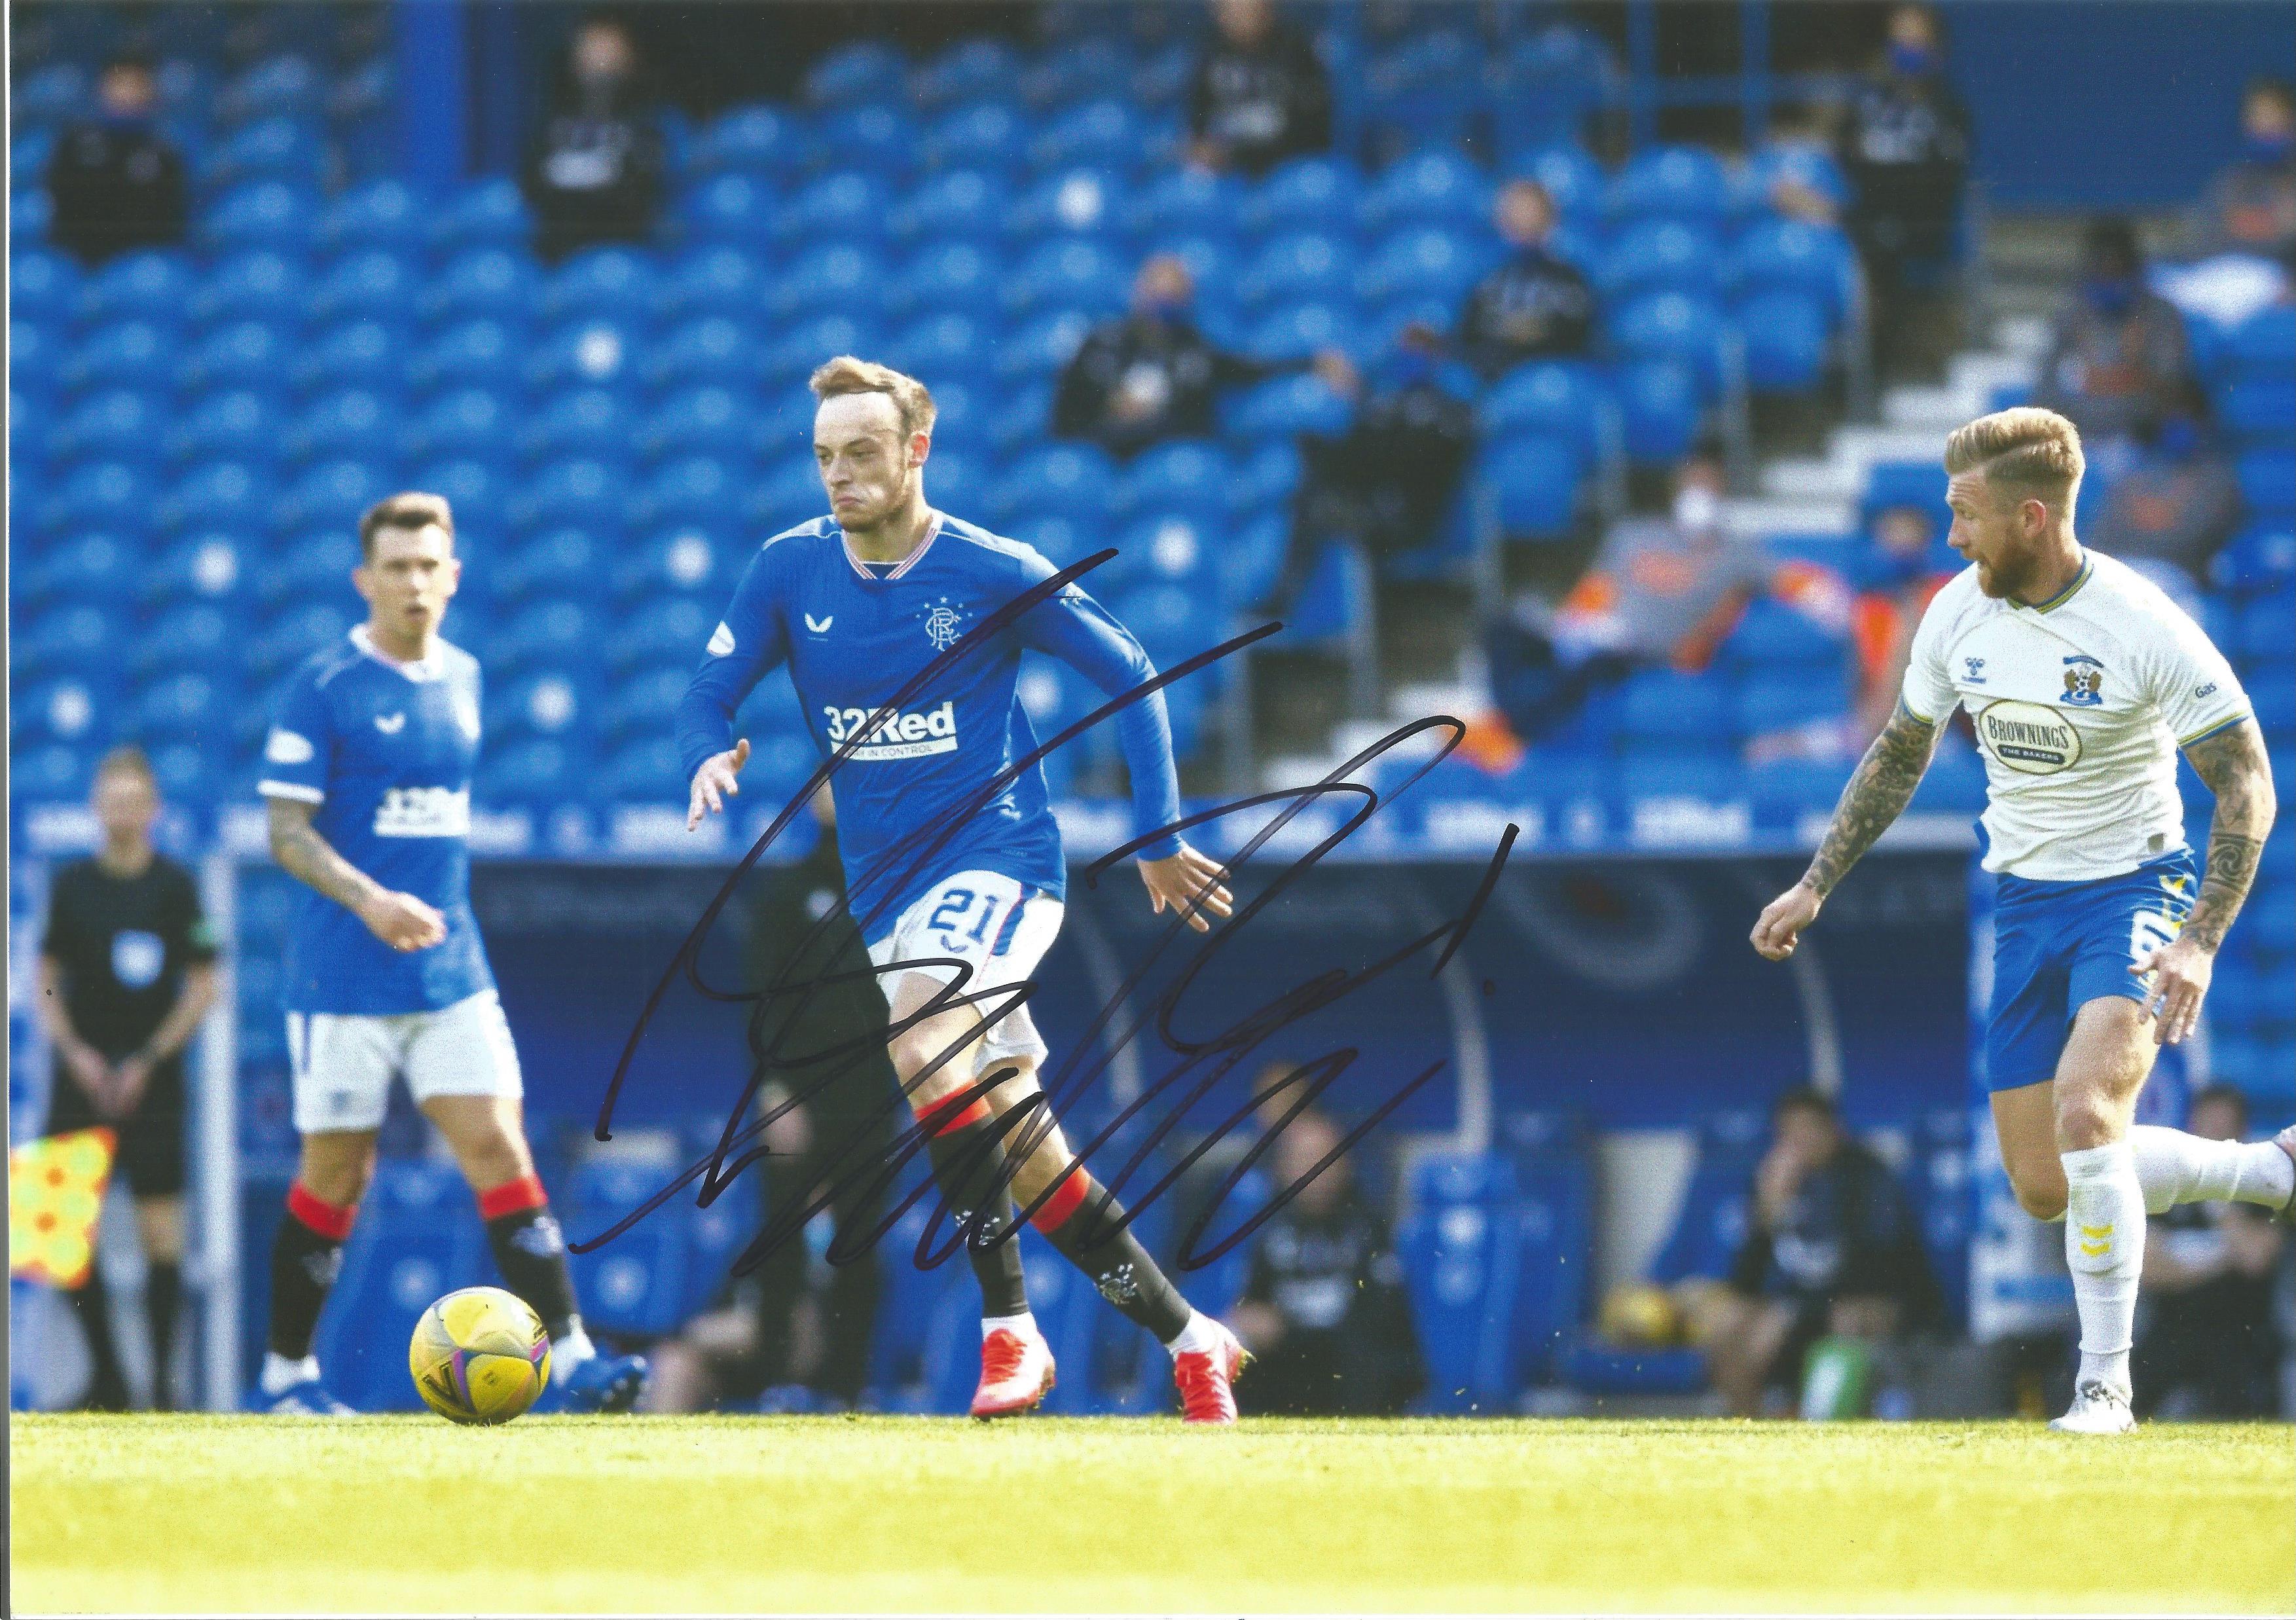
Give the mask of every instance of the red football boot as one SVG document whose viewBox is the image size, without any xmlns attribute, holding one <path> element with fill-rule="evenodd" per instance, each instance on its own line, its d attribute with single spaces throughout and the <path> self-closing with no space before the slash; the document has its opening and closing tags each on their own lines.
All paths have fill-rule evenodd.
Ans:
<svg viewBox="0 0 2296 1620">
<path fill-rule="evenodd" d="M 1048 1345 L 1040 1335 L 1022 1336 L 1009 1329 L 998 1328 L 985 1336 L 982 1346 L 982 1374 L 970 1409 L 972 1417 L 985 1419 L 1026 1412 L 1037 1407 L 1055 1384 L 1055 1365 Z"/>
<path fill-rule="evenodd" d="M 1251 1358 L 1231 1331 L 1217 1321 L 1210 1322 L 1220 1343 L 1210 1352 L 1184 1352 L 1175 1356 L 1175 1378 L 1183 1400 L 1184 1419 L 1187 1423 L 1234 1424 L 1238 1417 L 1232 1386 Z"/>
</svg>

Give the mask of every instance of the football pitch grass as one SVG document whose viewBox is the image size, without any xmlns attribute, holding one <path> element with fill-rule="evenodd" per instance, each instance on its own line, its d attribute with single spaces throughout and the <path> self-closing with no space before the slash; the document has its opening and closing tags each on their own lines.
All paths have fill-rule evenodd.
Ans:
<svg viewBox="0 0 2296 1620">
<path fill-rule="evenodd" d="M 11 1426 L 12 1607 L 16 1611 L 1038 1610 L 1637 1610 L 2288 1612 L 2296 1606 L 2296 1436 L 2287 1426 L 2150 1426 L 2127 1440 L 2079 1442 L 2025 1424 L 1824 1425 L 1572 1421 L 1250 1421 L 1234 1431 L 1187 1430 L 1172 1419 L 529 1419 L 499 1429 L 456 1429 L 427 1416 L 348 1420 L 17 1416 Z"/>
</svg>

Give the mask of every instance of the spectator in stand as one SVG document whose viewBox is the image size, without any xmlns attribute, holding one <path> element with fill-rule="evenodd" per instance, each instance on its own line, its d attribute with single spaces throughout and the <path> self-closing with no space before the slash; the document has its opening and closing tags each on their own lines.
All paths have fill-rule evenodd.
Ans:
<svg viewBox="0 0 2296 1620">
<path fill-rule="evenodd" d="M 1053 431 L 1058 436 L 1092 440 L 1117 456 L 1128 456 L 1164 440 L 1214 436 L 1218 391 L 1258 382 L 1300 368 L 1286 363 L 1264 363 L 1216 349 L 1194 325 L 1191 312 L 1194 293 L 1193 278 L 1183 259 L 1163 253 L 1148 259 L 1136 275 L 1131 315 L 1103 323 L 1087 335 L 1062 373 L 1053 410 Z M 1354 369 L 1343 355 L 1333 349 L 1317 357 L 1313 366 L 1336 391 L 1353 387 Z"/>
<path fill-rule="evenodd" d="M 1192 160 L 1206 168 L 1237 170 L 1256 179 L 1290 158 L 1328 150 L 1332 143 L 1332 101 L 1327 75 L 1307 34 L 1278 18 L 1272 0 L 1216 0 L 1213 11 L 1216 32 L 1197 63 L 1187 94 Z"/>
<path fill-rule="evenodd" d="M 2227 460 L 2211 440 L 2209 398 L 2197 381 L 2183 377 L 2169 391 L 2162 409 L 2141 422 L 2134 459 L 2112 486 L 2103 516 L 2086 534 L 2098 550 L 2132 563 L 2196 613 L 2199 594 L 2211 560 L 2237 530 L 2243 505 L 2236 478 Z"/>
<path fill-rule="evenodd" d="M 765 1127 L 760 1142 L 768 1155 L 762 1166 L 767 1220 L 805 1210 L 826 1191 L 841 1264 L 816 1259 L 802 1232 L 780 1244 L 751 1272 L 733 1279 L 717 1307 L 691 1322 L 680 1337 L 655 1350 L 649 1410 L 691 1411 L 766 1399 L 774 1409 L 850 1408 L 863 1394 L 881 1282 L 876 1246 L 860 1241 L 884 1213 L 870 1171 L 892 1156 L 891 1106 L 898 1082 L 882 1039 L 890 1015 L 856 925 L 848 915 L 831 790 L 824 785 L 812 802 L 822 833 L 807 859 L 767 878 L 749 922 L 747 985 L 756 992 L 783 985 L 800 993 L 767 998 L 753 1030 L 762 1048 L 796 1062 L 775 1065 L 759 1095 L 759 1117 L 801 1098 Z M 825 1051 L 845 1056 L 807 1062 Z"/>
<path fill-rule="evenodd" d="M 1580 270 L 1555 256 L 1547 246 L 1556 223 L 1556 210 L 1547 189 L 1535 179 L 1515 179 L 1502 186 L 1495 203 L 1496 227 L 1511 251 L 1507 259 L 1485 275 L 1471 292 L 1458 328 L 1457 341 L 1464 355 L 1485 378 L 1494 378 L 1526 360 L 1581 355 L 1588 347 L 1596 313 L 1596 299 Z"/>
<path fill-rule="evenodd" d="M 1474 379 L 1443 363 L 1444 339 L 1434 328 L 1416 322 L 1406 325 L 1368 391 L 1350 378 L 1347 391 L 1361 399 L 1348 432 L 1337 437 L 1306 436 L 1300 442 L 1306 469 L 1294 503 L 1293 529 L 1284 570 L 1267 606 L 1269 613 L 1286 613 L 1325 543 L 1341 539 L 1359 545 L 1376 560 L 1426 544 L 1451 507 L 1475 442 Z"/>
<path fill-rule="evenodd" d="M 1883 58 L 1857 91 L 1848 112 L 1841 158 L 1856 197 L 1849 223 L 1864 257 L 1873 300 L 1874 331 L 1890 360 L 1915 358 L 1906 337 L 1936 323 L 1915 319 L 1914 291 L 1927 269 L 1945 265 L 1952 257 L 1970 156 L 1970 123 L 1965 109 L 1944 81 L 1941 26 L 1929 7 L 1914 4 L 1891 10 Z"/>
<path fill-rule="evenodd" d="M 1245 1291 L 1230 1314 L 1230 1323 L 1254 1356 L 1255 1410 L 1284 1415 L 1392 1415 L 1424 1386 L 1423 1367 L 1401 1274 L 1386 1223 L 1357 1192 L 1346 1155 L 1316 1172 L 1316 1164 L 1339 1147 L 1344 1133 L 1330 1117 L 1310 1107 L 1283 1127 L 1269 1152 L 1269 1178 L 1278 1194 L 1297 1184 L 1300 1190 L 1255 1234 Z"/>
<path fill-rule="evenodd" d="M 2056 319 L 2050 351 L 2042 366 L 2035 402 L 2070 418 L 2080 430 L 2092 475 L 2108 486 L 2128 464 L 2141 424 L 2167 415 L 2190 374 L 2190 354 L 2184 320 L 2175 307 L 2146 286 L 2144 258 L 2134 227 L 2124 218 L 2100 218 L 2091 223 L 2085 236 L 2079 288 Z"/>
<path fill-rule="evenodd" d="M 1932 1322 L 1939 1299 L 1909 1201 L 1892 1172 L 1874 1154 L 1847 1134 L 1830 1099 L 1812 1089 L 1789 1091 L 1773 1108 L 1773 1142 L 1756 1172 L 1748 1230 L 1727 1279 L 1734 1296 L 1708 1348 L 1714 1382 L 1736 1416 L 1759 1416 L 1767 1390 L 1799 1387 L 1809 1348 L 1826 1336 L 1878 1342 Z"/>
<path fill-rule="evenodd" d="M 1854 737 L 1846 740 L 1852 750 L 1860 753 L 1886 724 L 1898 700 L 1915 629 L 1935 593 L 1952 578 L 1952 570 L 1939 566 L 1935 549 L 1936 522 L 1931 512 L 1920 506 L 1888 507 L 1875 514 L 1865 574 L 1852 613 L 1858 681 Z"/>
<path fill-rule="evenodd" d="M 2296 244 L 2296 90 L 2282 80 L 2259 79 L 2249 84 L 2242 103 L 2243 156 L 2212 182 L 2192 219 L 2189 232 L 2194 254 L 2241 252 L 2284 257 Z"/>
<path fill-rule="evenodd" d="M 526 167 L 526 188 L 538 221 L 536 248 L 542 259 L 555 261 L 584 248 L 608 243 L 644 241 L 653 229 L 661 195 L 665 161 L 664 137 L 650 96 L 644 90 L 636 49 L 622 24 L 605 18 L 590 18 L 578 26 L 570 45 L 564 79 Z"/>
<path fill-rule="evenodd" d="M 161 808 L 155 777 L 141 749 L 115 748 L 97 766 L 92 802 L 103 840 L 94 857 L 63 867 L 52 884 L 40 950 L 39 1016 L 55 1059 L 46 1131 L 53 1135 L 102 1126 L 116 1132 L 115 1171 L 130 1190 L 147 1265 L 144 1295 L 157 1408 L 172 1409 L 171 1370 L 184 1244 L 186 1099 L 181 1057 L 217 994 L 216 947 L 192 874 L 152 848 L 152 831 Z M 94 1372 L 86 1404 L 94 1410 L 125 1410 L 129 1403 L 99 1263 L 70 1297 L 87 1341 Z"/>
<path fill-rule="evenodd" d="M 2274 1278 L 2284 1236 L 2265 1211 L 2236 1203 L 2181 1204 L 2151 1219 L 2144 1257 L 2145 1312 L 2135 1342 L 2134 1362 L 2144 1417 L 2268 1418 L 2281 1415 L 2276 1385 L 2282 1348 L 2273 1306 Z M 2239 1141 L 2248 1135 L 2247 1106 L 2239 1090 L 2215 1085 L 2197 1093 L 2189 1106 L 2187 1131 L 2210 1139 Z"/>
<path fill-rule="evenodd" d="M 178 245 L 184 238 L 188 217 L 184 165 L 179 152 L 156 127 L 157 83 L 152 66 L 137 58 L 119 58 L 107 64 L 98 82 L 98 116 L 65 127 L 50 159 L 46 179 L 53 205 L 52 234 L 60 246 L 91 266 L 129 250 Z"/>
</svg>

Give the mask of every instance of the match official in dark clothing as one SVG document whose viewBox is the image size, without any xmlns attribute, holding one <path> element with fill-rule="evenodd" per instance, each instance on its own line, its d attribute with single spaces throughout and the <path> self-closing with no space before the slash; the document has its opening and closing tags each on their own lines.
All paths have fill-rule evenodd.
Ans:
<svg viewBox="0 0 2296 1620">
<path fill-rule="evenodd" d="M 556 99 L 527 167 L 526 188 L 537 218 L 537 251 L 544 259 L 557 260 L 582 249 L 610 243 L 643 242 L 651 234 L 659 210 L 666 160 L 661 127 L 641 87 L 636 50 L 625 29 L 611 21 L 594 18 L 578 27 L 570 49 L 567 86 Z"/>
<path fill-rule="evenodd" d="M 154 125 L 158 90 L 152 70 L 140 60 L 122 59 L 107 65 L 98 84 L 99 117 L 70 125 L 62 131 L 49 163 L 46 178 L 53 206 L 52 234 L 60 245 L 90 266 L 132 249 L 175 246 L 184 239 L 188 216 L 184 168 L 181 156 Z"/>
<path fill-rule="evenodd" d="M 1257 1359 L 1251 1371 L 1254 1410 L 1283 1415 L 1394 1414 L 1424 1386 L 1423 1362 L 1387 1225 L 1356 1190 L 1348 1158 L 1341 1157 L 1311 1180 L 1256 1234 L 1244 1294 L 1230 1315 L 1231 1324 Z M 1283 1128 L 1270 1153 L 1269 1177 L 1278 1191 L 1297 1182 L 1339 1144 L 1343 1133 L 1330 1118 L 1309 1109 Z"/>
<path fill-rule="evenodd" d="M 1902 349 L 1909 293 L 1925 268 L 1945 267 L 1952 255 L 1971 156 L 1969 113 L 1943 79 L 1944 51 L 1939 22 L 1925 5 L 1900 5 L 1891 12 L 1883 60 L 1851 98 L 1842 142 L 1841 160 L 1856 195 L 1848 223 L 1861 249 L 1873 300 L 1873 325 L 1877 341 L 1893 354 Z"/>
<path fill-rule="evenodd" d="M 115 1172 L 132 1191 L 147 1266 L 144 1303 L 151 1332 L 156 1407 L 173 1406 L 169 1371 L 180 1296 L 186 1104 L 181 1057 L 217 993 L 216 950 L 191 873 L 154 851 L 150 833 L 160 808 L 155 778 L 141 750 L 124 747 L 106 756 L 98 768 L 93 798 L 104 841 L 99 854 L 60 869 L 52 885 L 42 940 L 40 1016 L 55 1058 L 47 1125 L 49 1135 L 104 1126 L 117 1133 Z M 94 1410 L 126 1410 L 129 1396 L 111 1334 L 100 1265 L 71 1296 L 95 1368 L 86 1404 Z"/>
<path fill-rule="evenodd" d="M 1910 1203 L 1894 1175 L 1876 1155 L 1845 1132 L 1831 1101 L 1813 1090 L 1791 1091 L 1775 1106 L 1773 1144 L 1757 1171 L 1748 1231 L 1727 1279 L 1735 1307 L 1710 1347 L 1715 1382 L 1737 1415 L 1758 1415 L 1764 1389 L 1774 1384 L 1798 1385 L 1809 1346 L 1829 1336 L 1882 1341 L 1935 1320 L 1939 1299 Z"/>
<path fill-rule="evenodd" d="M 1187 105 L 1193 159 L 1205 167 L 1236 170 L 1256 178 L 1291 158 L 1331 148 L 1332 102 L 1326 72 L 1307 35 L 1279 19 L 1270 0 L 1218 0 L 1213 9 L 1216 31 L 1200 59 L 1188 89 Z"/>
</svg>

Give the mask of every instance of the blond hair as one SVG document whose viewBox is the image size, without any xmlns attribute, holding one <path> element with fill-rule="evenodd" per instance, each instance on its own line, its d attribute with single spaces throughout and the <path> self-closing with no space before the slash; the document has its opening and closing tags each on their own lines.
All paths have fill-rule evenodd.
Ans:
<svg viewBox="0 0 2296 1620">
<path fill-rule="evenodd" d="M 372 506 L 361 517 L 358 529 L 363 560 L 372 562 L 375 538 L 384 528 L 416 531 L 435 525 L 444 530 L 451 541 L 455 534 L 450 505 L 445 497 L 421 491 L 407 491 L 390 496 Z"/>
<path fill-rule="evenodd" d="M 809 379 L 809 388 L 818 400 L 855 394 L 881 393 L 890 398 L 898 414 L 904 438 L 919 433 L 931 434 L 938 411 L 928 388 L 917 379 L 881 364 L 842 354 L 816 367 Z"/>
<path fill-rule="evenodd" d="M 1988 482 L 2014 496 L 2039 498 L 2054 508 L 2069 512 L 2086 465 L 2078 429 L 2072 422 L 2053 411 L 2033 407 L 2017 407 L 1980 417 L 1955 431 L 1947 440 L 1943 465 L 1948 474 L 1981 473 Z"/>
</svg>

